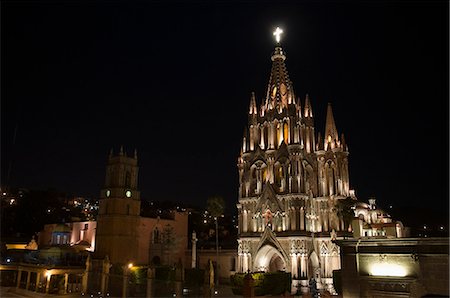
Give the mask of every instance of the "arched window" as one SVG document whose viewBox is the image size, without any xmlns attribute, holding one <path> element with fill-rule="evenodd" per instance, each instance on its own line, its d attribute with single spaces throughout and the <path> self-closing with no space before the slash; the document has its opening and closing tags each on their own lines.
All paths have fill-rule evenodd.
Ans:
<svg viewBox="0 0 450 298">
<path fill-rule="evenodd" d="M 263 128 L 263 149 L 267 149 L 269 148 L 268 129 L 267 124 L 265 124 Z"/>
<path fill-rule="evenodd" d="M 276 125 L 276 131 L 277 141 L 277 145 L 278 147 L 281 142 L 283 140 L 281 139 L 282 137 L 281 133 L 280 128 L 281 127 L 279 123 L 277 124 Z"/>
<path fill-rule="evenodd" d="M 287 145 L 288 144 L 289 136 L 289 131 L 288 124 L 285 122 L 283 126 L 283 129 L 284 141 Z"/>
</svg>

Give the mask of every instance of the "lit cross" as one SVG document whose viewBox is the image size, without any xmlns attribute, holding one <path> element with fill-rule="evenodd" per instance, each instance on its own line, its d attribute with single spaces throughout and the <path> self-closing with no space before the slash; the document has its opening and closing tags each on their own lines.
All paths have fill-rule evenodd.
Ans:
<svg viewBox="0 0 450 298">
<path fill-rule="evenodd" d="M 273 33 L 274 36 L 276 36 L 276 39 L 277 43 L 280 43 L 280 37 L 283 32 L 283 30 L 278 27 L 277 27 L 275 31 Z"/>
</svg>

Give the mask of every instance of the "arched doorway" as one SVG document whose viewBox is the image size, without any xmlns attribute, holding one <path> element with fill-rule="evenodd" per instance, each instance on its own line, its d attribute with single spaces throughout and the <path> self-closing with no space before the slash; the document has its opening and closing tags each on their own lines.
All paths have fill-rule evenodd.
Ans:
<svg viewBox="0 0 450 298">
<path fill-rule="evenodd" d="M 283 257 L 281 253 L 274 247 L 270 245 L 262 246 L 256 255 L 254 263 L 254 270 L 257 271 L 271 272 L 282 271 L 286 271 L 286 262 Z"/>
<path fill-rule="evenodd" d="M 312 278 L 313 277 L 316 279 L 320 278 L 320 266 L 319 259 L 315 251 L 314 251 L 310 254 L 309 258 L 308 267 L 308 278 Z"/>
</svg>

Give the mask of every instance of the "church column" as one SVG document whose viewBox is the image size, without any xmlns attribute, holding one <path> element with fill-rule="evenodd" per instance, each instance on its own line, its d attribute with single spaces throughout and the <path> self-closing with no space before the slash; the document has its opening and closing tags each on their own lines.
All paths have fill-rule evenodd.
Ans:
<svg viewBox="0 0 450 298">
<path fill-rule="evenodd" d="M 37 292 L 38 292 L 40 282 L 41 274 L 39 271 L 36 274 L 36 278 L 35 287 L 34 291 Z"/>
<path fill-rule="evenodd" d="M 296 253 L 292 253 L 291 256 L 291 270 L 292 278 L 297 279 L 298 277 L 298 270 L 297 257 Z"/>
<path fill-rule="evenodd" d="M 17 281 L 16 288 L 19 288 L 20 286 L 21 279 L 22 273 L 22 269 L 19 268 L 18 271 L 17 277 Z"/>
<path fill-rule="evenodd" d="M 31 271 L 27 271 L 27 278 L 26 283 L 25 290 L 28 290 L 29 288 L 31 273 Z"/>
<path fill-rule="evenodd" d="M 300 214 L 300 230 L 305 230 L 305 218 L 304 209 L 305 208 L 301 207 Z"/>
<path fill-rule="evenodd" d="M 273 126 L 272 122 L 269 122 L 267 126 L 268 132 L 268 145 L 267 149 L 273 149 Z"/>
<path fill-rule="evenodd" d="M 249 211 L 248 209 L 247 214 L 247 231 L 252 231 L 253 229 L 253 221 L 252 216 L 253 218 L 253 214 L 250 209 Z"/>
<path fill-rule="evenodd" d="M 290 209 L 291 216 L 290 220 L 291 226 L 291 230 L 294 231 L 296 230 L 296 208 L 294 207 L 292 207 L 291 211 Z"/>
<path fill-rule="evenodd" d="M 244 204 L 242 212 L 242 232 L 247 232 L 247 210 L 245 210 L 246 206 Z"/>
<path fill-rule="evenodd" d="M 262 188 L 262 177 L 261 168 L 259 167 L 255 169 L 256 171 L 256 176 L 257 182 L 256 180 L 257 187 L 256 185 L 257 189 L 256 192 L 257 194 L 261 194 Z"/>
<path fill-rule="evenodd" d="M 242 268 L 241 267 L 241 260 L 242 256 L 241 253 L 238 253 L 237 264 L 237 270 L 235 271 L 239 272 L 243 272 Z"/>
<path fill-rule="evenodd" d="M 307 277 L 308 273 L 308 263 L 307 256 L 304 254 L 302 254 L 301 257 L 301 267 L 302 277 Z"/>
<path fill-rule="evenodd" d="M 52 276 L 48 271 L 46 274 L 46 282 L 45 293 L 48 294 L 49 292 L 51 277 Z"/>
<path fill-rule="evenodd" d="M 248 260 L 247 255 L 245 252 L 243 255 L 243 271 L 244 273 L 248 271 Z"/>
<path fill-rule="evenodd" d="M 249 134 L 250 138 L 249 143 L 249 147 L 250 151 L 253 151 L 254 149 L 255 136 L 254 133 L 254 126 L 252 125 L 250 125 Z"/>
<path fill-rule="evenodd" d="M 260 148 L 264 150 L 265 149 L 264 142 L 265 144 L 264 137 L 264 125 L 261 125 L 260 134 Z"/>
<path fill-rule="evenodd" d="M 68 273 L 65 273 L 64 276 L 64 294 L 67 294 L 68 284 Z"/>
<path fill-rule="evenodd" d="M 321 232 L 323 231 L 323 215 L 321 207 L 320 209 L 321 202 L 318 202 L 318 206 L 317 208 L 318 212 L 317 219 L 317 226 L 316 231 Z"/>
</svg>

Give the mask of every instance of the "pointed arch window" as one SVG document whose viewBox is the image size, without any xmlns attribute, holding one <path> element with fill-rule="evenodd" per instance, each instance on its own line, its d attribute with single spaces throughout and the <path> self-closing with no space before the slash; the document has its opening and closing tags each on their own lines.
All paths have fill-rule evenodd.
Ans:
<svg viewBox="0 0 450 298">
<path fill-rule="evenodd" d="M 320 251 L 320 253 L 323 257 L 324 256 L 328 254 L 328 249 L 326 245 L 324 244 L 326 243 L 322 243 Z"/>
<path fill-rule="evenodd" d="M 287 123 L 285 122 L 283 125 L 283 135 L 284 141 L 287 145 L 288 144 L 289 136 L 289 128 Z"/>
</svg>

